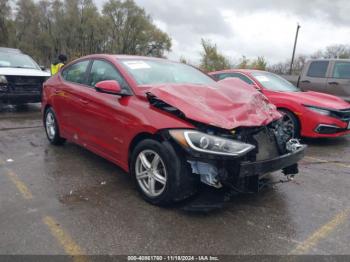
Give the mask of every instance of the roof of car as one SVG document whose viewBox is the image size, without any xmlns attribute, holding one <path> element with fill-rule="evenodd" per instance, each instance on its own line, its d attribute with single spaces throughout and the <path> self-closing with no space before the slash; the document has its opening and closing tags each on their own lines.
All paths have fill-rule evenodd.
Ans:
<svg viewBox="0 0 350 262">
<path fill-rule="evenodd" d="M 18 49 L 5 47 L 0 47 L 0 52 L 13 53 L 22 53 L 22 51 Z"/>
<path fill-rule="evenodd" d="M 317 59 L 309 59 L 308 61 L 312 62 L 315 61 L 341 61 L 339 62 L 343 61 L 346 62 L 350 62 L 350 59 L 344 59 L 338 58 L 340 59 L 334 58 L 327 59 L 319 58 Z"/>
<path fill-rule="evenodd" d="M 112 54 L 92 54 L 79 58 L 80 59 L 93 58 L 110 57 L 108 58 L 114 57 L 117 59 L 134 59 L 151 60 L 163 60 L 172 61 L 165 58 L 152 57 L 148 56 L 142 56 L 130 55 Z M 171 62 L 175 62 L 177 61 L 173 61 Z"/>
<path fill-rule="evenodd" d="M 219 71 L 211 72 L 209 74 L 226 73 L 238 72 L 245 73 L 262 72 L 266 72 L 262 70 L 252 69 L 226 69 L 228 70 L 223 70 Z"/>
</svg>

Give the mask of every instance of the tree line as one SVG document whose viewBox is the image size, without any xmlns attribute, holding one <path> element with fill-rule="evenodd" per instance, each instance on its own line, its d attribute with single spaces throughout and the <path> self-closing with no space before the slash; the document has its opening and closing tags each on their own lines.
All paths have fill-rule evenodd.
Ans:
<svg viewBox="0 0 350 262">
<path fill-rule="evenodd" d="M 92 53 L 110 53 L 164 57 L 166 52 L 171 50 L 171 39 L 169 35 L 161 30 L 154 24 L 150 15 L 132 0 L 108 0 L 99 11 L 93 0 L 18 0 L 13 4 L 13 0 L 0 0 L 0 46 L 15 47 L 30 55 L 42 65 L 48 65 L 53 62 L 60 53 L 66 54 L 70 60 Z M 236 62 L 232 62 L 232 60 L 219 51 L 217 45 L 208 39 L 201 39 L 202 50 L 200 63 L 196 65 L 206 72 L 232 68 L 242 68 L 268 70 L 280 74 L 289 74 L 290 60 L 270 65 L 265 57 L 248 58 L 244 55 Z M 292 72 L 298 75 L 308 58 L 350 58 L 350 45 L 337 44 L 329 46 L 310 55 L 299 54 L 295 59 Z M 186 63 L 190 63 L 183 57 L 179 61 Z"/>
<path fill-rule="evenodd" d="M 266 58 L 262 56 L 256 58 L 250 59 L 243 55 L 237 63 L 231 62 L 230 58 L 226 56 L 218 50 L 218 47 L 209 40 L 202 39 L 202 48 L 201 59 L 199 67 L 204 71 L 208 72 L 233 68 L 265 70 L 279 74 L 289 74 L 291 61 L 287 59 L 286 61 L 273 64 L 269 64 Z M 326 47 L 325 49 L 316 51 L 312 54 L 308 55 L 303 54 L 297 55 L 294 61 L 292 69 L 292 74 L 299 74 L 308 59 L 327 59 L 331 58 L 350 59 L 350 45 L 339 44 L 335 44 Z M 188 62 L 183 56 L 180 60 L 181 62 L 188 63 Z"/>
<path fill-rule="evenodd" d="M 93 0 L 19 0 L 13 5 L 7 0 L 0 0 L 0 46 L 6 46 L 18 48 L 34 57 L 39 63 L 47 66 L 61 53 L 66 54 L 70 60 L 92 53 L 112 53 L 136 55 L 149 55 L 163 57 L 165 52 L 171 50 L 171 38 L 154 24 L 150 16 L 132 0 L 109 0 L 104 4 L 101 13 L 98 9 Z"/>
</svg>

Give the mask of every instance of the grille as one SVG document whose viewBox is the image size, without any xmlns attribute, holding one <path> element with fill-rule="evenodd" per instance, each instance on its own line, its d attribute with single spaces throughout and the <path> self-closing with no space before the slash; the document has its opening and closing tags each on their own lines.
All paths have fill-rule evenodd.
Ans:
<svg viewBox="0 0 350 262">
<path fill-rule="evenodd" d="M 44 77 L 23 76 L 6 76 L 6 77 L 8 81 L 11 93 L 36 93 L 41 92 L 42 88 L 42 85 L 46 78 Z"/>
<path fill-rule="evenodd" d="M 258 151 L 256 155 L 256 160 L 259 161 L 274 158 L 279 156 L 278 147 L 276 141 L 276 139 L 272 131 L 271 131 L 267 128 L 262 130 L 258 133 L 253 136 L 253 137 L 256 141 L 258 145 Z"/>
<path fill-rule="evenodd" d="M 345 109 L 332 112 L 335 116 L 343 121 L 345 121 L 350 120 L 350 108 L 346 109 Z"/>
</svg>

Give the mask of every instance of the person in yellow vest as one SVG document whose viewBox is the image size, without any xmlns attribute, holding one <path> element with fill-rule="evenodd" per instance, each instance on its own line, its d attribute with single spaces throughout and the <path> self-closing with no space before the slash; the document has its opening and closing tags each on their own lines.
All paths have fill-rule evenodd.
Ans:
<svg viewBox="0 0 350 262">
<path fill-rule="evenodd" d="M 61 54 L 58 56 L 58 60 L 56 61 L 52 64 L 51 65 L 51 74 L 52 76 L 58 73 L 60 69 L 64 66 L 67 60 L 67 59 L 66 55 L 62 54 Z"/>
</svg>

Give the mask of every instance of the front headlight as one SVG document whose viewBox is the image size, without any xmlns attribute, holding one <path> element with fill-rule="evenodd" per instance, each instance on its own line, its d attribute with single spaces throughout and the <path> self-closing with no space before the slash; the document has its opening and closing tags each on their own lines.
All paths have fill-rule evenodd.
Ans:
<svg viewBox="0 0 350 262">
<path fill-rule="evenodd" d="M 192 130 L 170 130 L 169 132 L 172 137 L 181 145 L 186 148 L 190 148 L 196 151 L 211 154 L 221 155 L 228 156 L 233 156 L 238 157 L 243 155 L 254 149 L 256 147 L 253 145 L 244 143 L 236 140 L 232 140 L 223 138 L 216 136 L 206 134 L 198 131 Z"/>
<path fill-rule="evenodd" d="M 8 83 L 7 80 L 6 76 L 0 75 L 0 84 L 7 84 Z"/>
<path fill-rule="evenodd" d="M 329 110 L 316 107 L 310 106 L 306 106 L 306 108 L 308 108 L 310 110 L 322 115 L 329 116 L 331 115 L 331 112 Z"/>
</svg>

